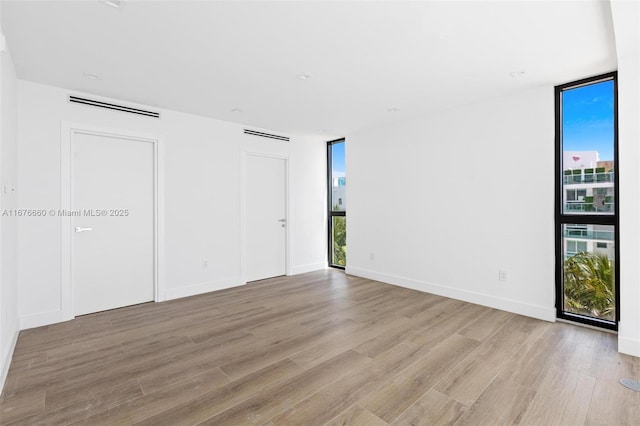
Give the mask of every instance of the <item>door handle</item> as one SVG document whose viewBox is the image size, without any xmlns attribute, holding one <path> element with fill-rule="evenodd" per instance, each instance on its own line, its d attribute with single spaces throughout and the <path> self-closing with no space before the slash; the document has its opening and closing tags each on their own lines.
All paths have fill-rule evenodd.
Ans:
<svg viewBox="0 0 640 426">
<path fill-rule="evenodd" d="M 75 232 L 78 233 L 84 232 L 87 231 L 92 231 L 92 228 L 90 227 L 75 227 Z"/>
<path fill-rule="evenodd" d="M 284 217 L 283 219 L 279 219 L 278 222 L 284 222 L 282 223 L 286 222 L 286 220 Z"/>
</svg>

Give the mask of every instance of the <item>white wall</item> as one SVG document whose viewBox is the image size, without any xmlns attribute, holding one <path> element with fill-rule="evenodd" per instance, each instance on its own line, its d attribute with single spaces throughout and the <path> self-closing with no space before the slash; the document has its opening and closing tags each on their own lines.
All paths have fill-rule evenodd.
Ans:
<svg viewBox="0 0 640 426">
<path fill-rule="evenodd" d="M 2 389 L 18 334 L 18 298 L 17 255 L 17 218 L 8 216 L 0 216 L 0 389 Z M 0 212 L 17 208 L 17 194 L 16 190 L 17 172 L 17 83 L 15 69 L 9 51 L 0 54 Z"/>
<path fill-rule="evenodd" d="M 443 112 L 401 124 L 369 128 L 347 136 L 347 164 L 349 208 L 347 225 L 349 273 L 552 321 L 555 317 L 554 298 L 554 87 L 545 87 L 512 96 Z M 507 282 L 499 281 L 499 270 L 507 271 Z"/>
<path fill-rule="evenodd" d="M 549 87 L 449 111 L 393 126 L 369 128 L 347 137 L 349 217 L 348 223 L 349 273 L 486 305 L 551 321 L 555 319 L 554 298 L 554 270 L 553 181 L 554 169 L 553 88 Z M 618 61 L 619 150 L 620 172 L 620 286 L 621 318 L 618 337 L 620 352 L 640 357 L 640 188 L 640 23 L 640 3 L 614 0 L 612 6 Z M 508 282 L 500 282 L 497 275 L 500 268 L 508 271 Z"/>
<path fill-rule="evenodd" d="M 19 115 L 20 147 L 19 180 L 21 188 L 20 208 L 60 209 L 60 128 L 61 120 L 158 135 L 163 137 L 165 178 L 165 220 L 164 291 L 160 298 L 175 298 L 241 284 L 240 199 L 240 169 L 242 152 L 246 150 L 259 152 L 284 153 L 290 156 L 291 180 L 291 267 L 293 274 L 324 268 L 326 260 L 325 187 L 325 141 L 293 136 L 290 143 L 244 135 L 240 125 L 162 109 L 160 120 L 67 103 L 68 90 L 23 81 L 19 81 Z M 46 217 L 20 220 L 20 314 L 22 327 L 26 328 L 62 320 L 61 301 L 60 220 Z M 210 267 L 203 269 L 202 260 L 207 260 Z"/>
<path fill-rule="evenodd" d="M 620 170 L 620 297 L 619 351 L 631 355 L 640 356 L 640 197 L 640 174 L 639 170 L 640 158 L 640 71 L 640 6 L 638 2 L 612 1 L 612 10 L 618 61 L 619 154 Z"/>
</svg>

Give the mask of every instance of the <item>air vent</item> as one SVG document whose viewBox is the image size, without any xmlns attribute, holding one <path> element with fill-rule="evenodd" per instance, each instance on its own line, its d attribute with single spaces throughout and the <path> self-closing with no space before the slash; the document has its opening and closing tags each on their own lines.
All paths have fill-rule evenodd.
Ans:
<svg viewBox="0 0 640 426">
<path fill-rule="evenodd" d="M 248 129 L 244 129 L 244 133 L 247 134 L 262 137 L 274 139 L 289 142 L 290 138 L 289 137 L 271 134 L 256 131 Z"/>
<path fill-rule="evenodd" d="M 73 96 L 69 96 L 69 102 L 97 107 L 107 109 L 125 112 L 149 117 L 158 118 L 160 117 L 160 113 L 156 112 L 143 110 L 120 105 L 103 102 L 90 99 Z"/>
</svg>

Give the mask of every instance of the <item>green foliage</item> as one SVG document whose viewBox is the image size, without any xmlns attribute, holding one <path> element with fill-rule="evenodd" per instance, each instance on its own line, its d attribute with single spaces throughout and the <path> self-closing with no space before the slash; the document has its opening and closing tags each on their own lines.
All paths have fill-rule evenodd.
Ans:
<svg viewBox="0 0 640 426">
<path fill-rule="evenodd" d="M 581 252 L 565 260 L 564 265 L 564 279 L 565 309 L 570 312 L 608 320 L 615 320 L 615 273 L 614 262 L 606 255 L 595 253 Z"/>
<path fill-rule="evenodd" d="M 585 204 L 585 211 L 589 211 L 587 212 L 593 211 L 595 210 L 593 204 L 593 196 L 585 196 L 584 200 Z"/>
<path fill-rule="evenodd" d="M 346 217 L 342 216 L 333 216 L 333 264 L 342 266 L 346 266 Z"/>
</svg>

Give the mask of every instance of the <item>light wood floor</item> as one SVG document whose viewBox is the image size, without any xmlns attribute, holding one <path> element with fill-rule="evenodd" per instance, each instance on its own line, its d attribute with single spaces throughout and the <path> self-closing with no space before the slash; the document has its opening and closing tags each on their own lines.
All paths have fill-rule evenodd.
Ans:
<svg viewBox="0 0 640 426">
<path fill-rule="evenodd" d="M 525 425 L 640 424 L 640 395 L 617 384 L 620 377 L 640 379 L 640 360 L 616 352 L 616 335 L 559 323 L 549 323 L 475 305 L 344 275 L 333 270 L 267 280 L 228 290 L 162 303 L 141 305 L 86 316 L 64 323 L 21 332 L 0 405 L 0 424 L 62 424 L 233 425 L 334 425 L 521 424 Z"/>
</svg>

